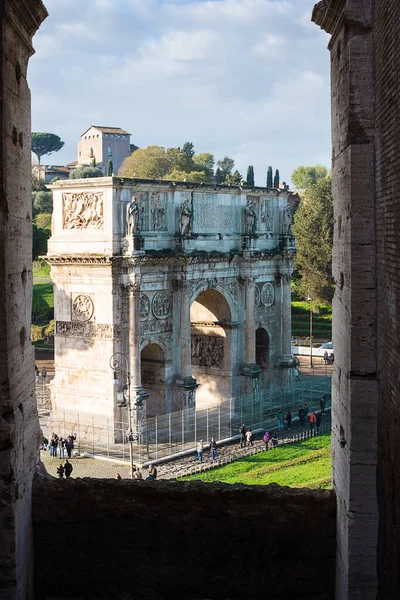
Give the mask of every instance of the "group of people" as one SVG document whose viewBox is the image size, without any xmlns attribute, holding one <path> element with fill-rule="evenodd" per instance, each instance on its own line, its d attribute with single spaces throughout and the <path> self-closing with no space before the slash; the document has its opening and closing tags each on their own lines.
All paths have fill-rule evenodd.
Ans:
<svg viewBox="0 0 400 600">
<path fill-rule="evenodd" d="M 278 436 L 275 431 L 272 435 L 267 431 L 266 431 L 263 437 L 263 439 L 265 446 L 265 451 L 268 451 L 270 446 L 273 448 L 277 447 L 279 442 Z"/>
<path fill-rule="evenodd" d="M 323 413 L 325 409 L 325 399 L 323 398 L 320 403 L 321 411 L 309 411 L 307 404 L 304 404 L 304 406 L 300 405 L 298 411 L 298 415 L 299 419 L 300 427 L 304 427 L 307 420 L 309 425 L 309 429 L 313 430 L 320 427 Z"/>
<path fill-rule="evenodd" d="M 70 478 L 71 474 L 72 474 L 73 468 L 72 464 L 67 459 L 64 464 L 64 466 L 61 462 L 57 468 L 57 473 L 59 478 L 64 478 L 64 474 L 66 479 Z"/>
<path fill-rule="evenodd" d="M 217 445 L 216 441 L 214 437 L 211 437 L 210 444 L 209 442 L 210 452 L 210 458 L 211 462 L 215 461 L 217 457 Z M 196 448 L 197 454 L 195 460 L 199 461 L 201 464 L 203 461 L 204 441 L 202 438 L 197 444 Z"/>
<path fill-rule="evenodd" d="M 254 438 L 253 433 L 251 428 L 247 429 L 244 423 L 240 426 L 239 430 L 239 434 L 240 438 L 239 439 L 240 447 L 253 447 L 254 443 Z"/>
<path fill-rule="evenodd" d="M 155 481 L 157 478 L 157 469 L 154 465 L 150 464 L 148 470 L 148 476 L 146 477 L 146 481 Z M 131 477 L 135 480 L 143 480 L 143 477 L 141 472 L 139 468 L 135 465 L 133 465 L 133 477 Z M 118 481 L 122 479 L 121 475 L 118 472 L 115 477 Z"/>
<path fill-rule="evenodd" d="M 334 363 L 334 353 L 332 352 L 328 354 L 328 351 L 325 351 L 324 354 L 324 361 L 326 365 L 333 365 Z"/>
<path fill-rule="evenodd" d="M 49 441 L 47 447 L 49 451 L 49 455 L 54 458 L 64 458 L 66 451 L 68 458 L 71 458 L 74 447 L 74 443 L 76 439 L 76 433 L 71 433 L 67 438 L 63 438 L 59 436 L 53 432 Z"/>
<path fill-rule="evenodd" d="M 45 367 L 43 367 L 41 372 L 39 372 L 39 370 L 36 364 L 35 365 L 35 381 L 38 382 L 40 373 L 42 377 L 42 381 L 45 382 L 47 375 L 47 371 Z"/>
</svg>

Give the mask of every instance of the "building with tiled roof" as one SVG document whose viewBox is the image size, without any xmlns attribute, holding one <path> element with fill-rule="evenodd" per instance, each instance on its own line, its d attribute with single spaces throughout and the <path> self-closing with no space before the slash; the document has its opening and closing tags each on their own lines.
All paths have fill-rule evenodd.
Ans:
<svg viewBox="0 0 400 600">
<path fill-rule="evenodd" d="M 113 167 L 113 173 L 116 174 L 121 166 L 124 159 L 131 154 L 130 141 L 130 133 L 123 129 L 117 127 L 101 126 L 91 125 L 88 129 L 84 131 L 78 144 L 78 165 L 91 165 L 94 159 L 97 166 L 106 174 L 108 163 L 111 159 Z"/>
<path fill-rule="evenodd" d="M 45 183 L 49 183 L 56 178 L 61 179 L 68 179 L 71 170 L 68 166 L 54 165 L 39 165 L 35 164 L 32 168 L 32 172 L 33 176 Z"/>
</svg>

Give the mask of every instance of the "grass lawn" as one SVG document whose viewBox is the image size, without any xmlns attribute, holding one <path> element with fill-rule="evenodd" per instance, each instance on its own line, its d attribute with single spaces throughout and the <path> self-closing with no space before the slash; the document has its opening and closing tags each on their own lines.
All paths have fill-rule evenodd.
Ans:
<svg viewBox="0 0 400 600">
<path fill-rule="evenodd" d="M 50 272 L 51 268 L 49 264 L 42 260 L 35 260 L 37 261 L 33 261 L 33 281 L 37 280 L 46 279 L 50 279 Z"/>
<path fill-rule="evenodd" d="M 313 308 L 313 336 L 316 338 L 331 340 L 332 338 L 332 306 L 328 305 L 314 303 Z M 309 335 L 310 327 L 310 303 L 308 302 L 298 300 L 295 296 L 292 301 L 292 337 L 303 337 Z"/>
<path fill-rule="evenodd" d="M 242 483 L 250 485 L 265 485 L 275 483 L 284 486 L 318 488 L 331 488 L 331 458 L 330 453 L 331 437 L 329 433 L 301 442 L 283 445 L 277 448 L 251 456 L 219 468 L 183 478 L 183 480 L 221 481 L 227 483 Z"/>
</svg>

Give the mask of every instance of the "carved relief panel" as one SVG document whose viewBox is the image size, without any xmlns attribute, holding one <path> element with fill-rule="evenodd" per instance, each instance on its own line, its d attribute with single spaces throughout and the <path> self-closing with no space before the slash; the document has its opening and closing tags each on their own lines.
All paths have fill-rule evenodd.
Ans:
<svg viewBox="0 0 400 600">
<path fill-rule="evenodd" d="M 172 330 L 172 321 L 171 317 L 172 305 L 172 298 L 170 293 L 166 291 L 161 291 L 157 292 L 153 292 L 141 293 L 139 298 L 140 308 L 140 332 L 142 336 L 149 333 L 164 333 Z"/>
<path fill-rule="evenodd" d="M 71 294 L 71 320 L 79 322 L 86 322 L 92 319 L 94 315 L 94 304 L 92 299 L 89 295 L 85 294 Z"/>
<path fill-rule="evenodd" d="M 167 231 L 167 200 L 168 196 L 167 192 L 142 192 L 138 194 L 137 193 L 140 210 L 140 231 L 150 232 Z"/>
<path fill-rule="evenodd" d="M 87 229 L 104 230 L 104 209 L 103 192 L 81 192 L 79 193 L 62 193 L 62 200 L 63 222 L 63 229 Z"/>
<path fill-rule="evenodd" d="M 203 335 L 192 335 L 191 340 L 191 355 L 192 365 L 203 367 L 223 368 L 224 354 L 224 338 L 220 337 Z"/>
</svg>

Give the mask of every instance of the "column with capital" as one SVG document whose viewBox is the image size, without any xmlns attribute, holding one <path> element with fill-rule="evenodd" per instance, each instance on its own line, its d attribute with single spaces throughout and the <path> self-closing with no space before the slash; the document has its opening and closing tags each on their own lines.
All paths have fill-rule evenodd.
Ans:
<svg viewBox="0 0 400 600">
<path fill-rule="evenodd" d="M 281 289 L 282 299 L 281 303 L 282 317 L 282 349 L 281 353 L 283 358 L 287 360 L 291 359 L 292 353 L 291 347 L 292 333 L 291 303 L 291 278 L 290 274 L 282 275 L 282 284 Z"/>
<path fill-rule="evenodd" d="M 256 343 L 255 320 L 255 277 L 251 276 L 243 278 L 245 289 L 246 317 L 245 326 L 245 364 L 242 370 L 242 375 L 244 375 L 246 379 L 242 388 L 244 393 L 248 394 L 256 391 L 258 379 L 261 369 L 256 363 Z"/>
<path fill-rule="evenodd" d="M 275 275 L 275 296 L 276 318 L 275 343 L 275 357 L 280 358 L 282 354 L 282 275 L 278 271 Z"/>
<path fill-rule="evenodd" d="M 175 379 L 174 410 L 180 410 L 184 408 L 195 408 L 195 391 L 198 387 L 196 381 L 192 376 L 191 359 L 191 333 L 190 310 L 190 293 L 191 283 L 187 280 L 176 280 L 174 286 L 179 295 L 180 307 L 180 332 L 179 336 L 180 358 L 180 375 Z"/>
<path fill-rule="evenodd" d="M 130 389 L 132 405 L 134 406 L 139 399 L 143 400 L 150 395 L 141 385 L 141 367 L 140 344 L 140 310 L 139 305 L 140 285 L 136 283 L 130 283 L 125 288 L 128 293 L 129 299 L 129 356 L 130 378 Z"/>
</svg>

